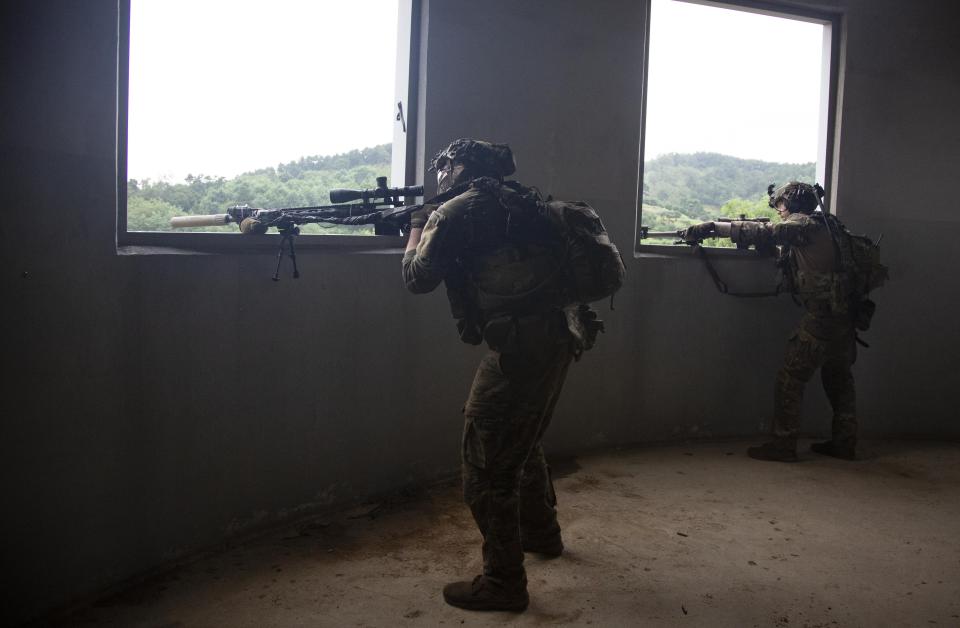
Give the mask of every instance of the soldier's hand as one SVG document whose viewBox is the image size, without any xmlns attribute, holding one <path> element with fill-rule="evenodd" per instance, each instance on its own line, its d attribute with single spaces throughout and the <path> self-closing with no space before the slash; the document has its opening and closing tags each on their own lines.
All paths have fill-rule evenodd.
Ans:
<svg viewBox="0 0 960 628">
<path fill-rule="evenodd" d="M 683 233 L 682 238 L 687 244 L 695 244 L 700 242 L 704 239 L 715 234 L 715 226 L 713 222 L 706 222 L 688 227 Z"/>
<path fill-rule="evenodd" d="M 431 204 L 427 204 L 410 213 L 410 228 L 413 229 L 419 228 L 420 229 L 424 228 L 428 219 L 432 212 L 436 210 L 438 206 Z"/>
</svg>

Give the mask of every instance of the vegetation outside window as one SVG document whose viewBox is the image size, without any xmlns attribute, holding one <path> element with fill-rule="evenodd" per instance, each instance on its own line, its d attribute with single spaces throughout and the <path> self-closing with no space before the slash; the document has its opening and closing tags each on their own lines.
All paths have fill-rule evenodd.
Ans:
<svg viewBox="0 0 960 628">
<path fill-rule="evenodd" d="M 310 2 L 301 0 L 237 3 L 226 0 L 129 0 L 129 50 L 126 99 L 126 137 L 122 138 L 118 170 L 126 200 L 125 214 L 120 218 L 120 237 L 137 232 L 170 232 L 170 217 L 193 214 L 221 214 L 231 205 L 271 208 L 328 204 L 331 188 L 375 188 L 377 176 L 389 176 L 391 186 L 407 184 L 404 163 L 393 151 L 405 154 L 407 131 L 406 85 L 394 86 L 399 66 L 407 67 L 410 60 L 397 58 L 409 38 L 412 0 L 352 0 L 348 2 Z M 304 226 L 303 233 L 372 235 L 372 226 Z M 238 233 L 236 225 L 193 229 Z"/>
<path fill-rule="evenodd" d="M 833 18 L 829 16 L 771 13 L 767 2 L 763 12 L 754 9 L 759 3 L 730 4 L 729 8 L 678 0 L 652 0 L 649 21 L 649 46 L 645 84 L 645 110 L 639 220 L 651 231 L 677 231 L 697 223 L 724 217 L 763 217 L 775 220 L 776 212 L 767 206 L 767 184 L 794 180 L 829 185 L 831 122 Z M 671 239 L 646 239 L 643 246 L 673 243 Z M 734 246 L 729 240 L 705 242 L 711 246 Z"/>
</svg>

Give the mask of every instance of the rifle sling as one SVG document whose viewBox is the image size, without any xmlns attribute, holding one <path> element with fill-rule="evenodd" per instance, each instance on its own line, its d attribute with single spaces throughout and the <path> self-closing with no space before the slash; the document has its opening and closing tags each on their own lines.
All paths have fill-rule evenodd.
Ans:
<svg viewBox="0 0 960 628">
<path fill-rule="evenodd" d="M 757 292 L 731 292 L 727 283 L 722 280 L 709 258 L 706 254 L 704 248 L 701 244 L 695 244 L 694 249 L 704 263 L 715 285 L 720 293 L 733 297 L 744 298 L 774 297 L 779 295 L 782 287 L 782 283 L 778 283 L 773 291 Z"/>
</svg>

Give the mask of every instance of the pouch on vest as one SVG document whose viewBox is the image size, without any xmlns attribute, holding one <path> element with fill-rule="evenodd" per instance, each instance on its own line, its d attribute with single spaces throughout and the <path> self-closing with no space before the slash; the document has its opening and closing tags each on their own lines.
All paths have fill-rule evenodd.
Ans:
<svg viewBox="0 0 960 628">
<path fill-rule="evenodd" d="M 854 323 L 856 329 L 860 331 L 868 331 L 876 308 L 875 302 L 866 297 L 855 304 Z"/>
<path fill-rule="evenodd" d="M 512 316 L 501 316 L 492 319 L 486 323 L 483 329 L 483 338 L 491 349 L 503 353 L 509 353 L 517 350 L 517 332 L 515 320 Z"/>
</svg>

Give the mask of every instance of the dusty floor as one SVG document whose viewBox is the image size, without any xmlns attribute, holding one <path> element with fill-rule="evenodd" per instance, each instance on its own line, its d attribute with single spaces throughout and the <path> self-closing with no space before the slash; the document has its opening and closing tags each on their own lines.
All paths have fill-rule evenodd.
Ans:
<svg viewBox="0 0 960 628">
<path fill-rule="evenodd" d="M 646 447 L 583 457 L 558 469 L 557 485 L 567 552 L 557 560 L 527 559 L 531 606 L 524 614 L 466 612 L 445 605 L 439 592 L 446 581 L 470 577 L 479 571 L 479 537 L 455 487 L 434 490 L 405 503 L 364 508 L 290 529 L 188 566 L 73 615 L 63 626 L 200 627 L 492 626 L 496 625 L 782 627 L 960 626 L 960 444 L 919 442 L 866 443 L 863 460 L 850 463 L 806 453 L 799 464 L 757 462 L 744 456 L 746 441 Z"/>
</svg>

